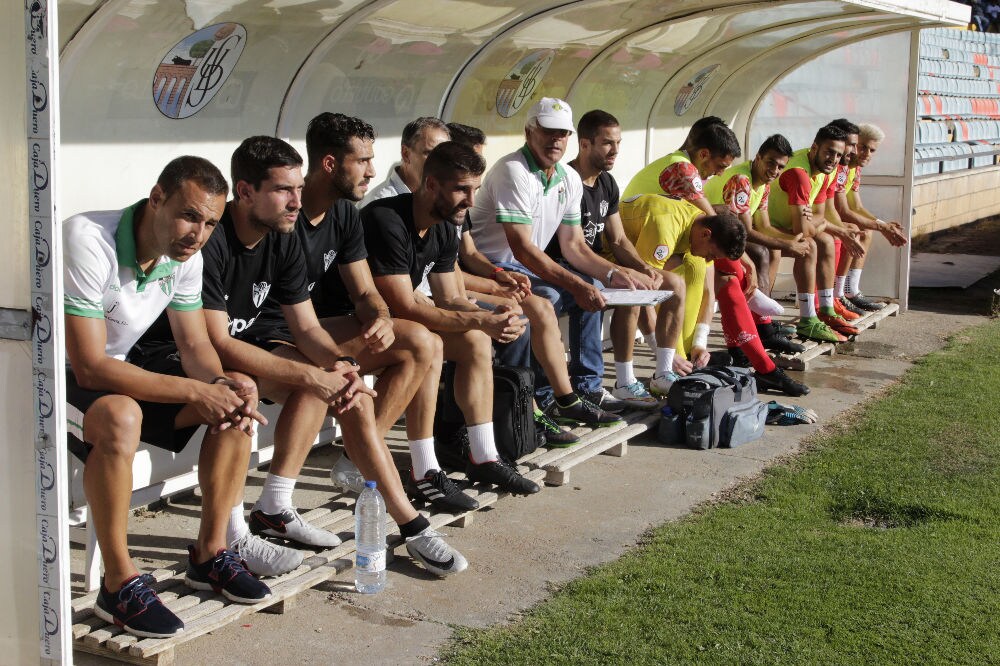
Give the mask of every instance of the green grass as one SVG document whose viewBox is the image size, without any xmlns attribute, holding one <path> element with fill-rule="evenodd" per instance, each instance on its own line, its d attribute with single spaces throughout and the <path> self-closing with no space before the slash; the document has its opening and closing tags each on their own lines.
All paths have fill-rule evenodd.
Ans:
<svg viewBox="0 0 1000 666">
<path fill-rule="evenodd" d="M 965 331 L 941 351 L 922 359 L 893 390 L 861 409 L 849 427 L 818 437 L 808 453 L 769 471 L 740 494 L 745 498 L 705 508 L 690 518 L 658 528 L 633 552 L 571 583 L 512 626 L 487 630 L 461 630 L 444 657 L 452 664 L 634 663 L 805 664 L 1000 664 L 1000 321 Z"/>
</svg>

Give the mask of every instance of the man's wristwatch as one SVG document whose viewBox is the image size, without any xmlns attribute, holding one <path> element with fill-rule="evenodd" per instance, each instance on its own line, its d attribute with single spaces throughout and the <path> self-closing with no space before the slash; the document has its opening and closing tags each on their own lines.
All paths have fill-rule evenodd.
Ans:
<svg viewBox="0 0 1000 666">
<path fill-rule="evenodd" d="M 358 362 L 354 357 L 348 356 L 341 356 L 336 359 L 336 362 L 347 362 L 352 365 L 357 366 L 361 366 Z"/>
</svg>

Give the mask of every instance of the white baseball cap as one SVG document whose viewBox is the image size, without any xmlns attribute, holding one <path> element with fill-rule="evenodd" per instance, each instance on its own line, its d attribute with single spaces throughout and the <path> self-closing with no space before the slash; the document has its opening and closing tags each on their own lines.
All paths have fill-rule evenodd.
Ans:
<svg viewBox="0 0 1000 666">
<path fill-rule="evenodd" d="M 556 98 L 544 97 L 529 109 L 527 116 L 528 123 L 535 120 L 539 126 L 548 129 L 557 129 L 575 132 L 571 107 L 564 101 Z"/>
</svg>

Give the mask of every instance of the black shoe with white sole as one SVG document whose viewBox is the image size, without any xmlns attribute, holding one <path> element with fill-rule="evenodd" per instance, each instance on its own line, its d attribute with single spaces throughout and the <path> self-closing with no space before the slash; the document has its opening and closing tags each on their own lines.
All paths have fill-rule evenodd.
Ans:
<svg viewBox="0 0 1000 666">
<path fill-rule="evenodd" d="M 441 510 L 453 513 L 474 510 L 480 507 L 478 501 L 465 494 L 443 471 L 434 469 L 428 471 L 423 479 L 415 480 L 411 469 L 406 473 L 405 491 L 412 500 L 428 503 Z"/>
</svg>

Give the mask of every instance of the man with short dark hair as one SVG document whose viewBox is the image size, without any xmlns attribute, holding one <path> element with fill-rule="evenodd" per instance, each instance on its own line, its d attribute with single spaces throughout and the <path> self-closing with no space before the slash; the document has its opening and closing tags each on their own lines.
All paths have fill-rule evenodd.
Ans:
<svg viewBox="0 0 1000 666">
<path fill-rule="evenodd" d="M 377 200 L 362 209 L 369 264 L 378 289 L 395 317 L 420 323 L 440 337 L 444 359 L 455 362 L 455 400 L 465 417 L 470 448 L 466 472 L 469 480 L 490 483 L 516 495 L 538 493 L 539 487 L 502 459 L 497 451 L 493 423 L 492 339 L 508 343 L 524 333 L 524 324 L 508 305 L 489 311 L 478 308 L 467 299 L 454 270 L 459 247 L 456 229 L 462 225 L 485 166 L 481 156 L 466 146 L 451 141 L 437 145 L 425 162 L 422 183 L 416 192 Z M 434 300 L 430 303 L 415 295 L 414 288 L 427 277 Z"/>
<path fill-rule="evenodd" d="M 486 136 L 482 129 L 477 127 L 455 122 L 448 122 L 447 126 L 450 136 L 450 140 L 468 145 L 481 154 L 486 142 Z"/>
<path fill-rule="evenodd" d="M 661 195 L 641 195 L 621 202 L 621 214 L 625 232 L 644 261 L 657 269 L 682 273 L 693 270 L 684 255 L 695 256 L 718 264 L 714 276 L 723 331 L 728 348 L 741 350 L 747 361 L 739 364 L 752 366 L 756 373 L 758 387 L 763 390 L 774 390 L 792 396 L 808 394 L 809 388 L 787 376 L 765 352 L 755 331 L 745 296 L 748 284 L 743 267 L 748 260 L 745 255 L 746 228 L 730 210 L 720 206 L 715 215 L 707 216 L 696 206 Z M 686 274 L 684 280 L 694 294 L 704 292 Z M 666 394 L 654 381 L 650 383 L 654 393 Z M 665 337 L 665 331 L 658 320 L 657 338 Z M 670 378 L 666 391 L 675 378 Z"/>
<path fill-rule="evenodd" d="M 712 215 L 714 211 L 703 194 L 704 181 L 720 174 L 732 164 L 733 160 L 742 155 L 738 140 L 733 132 L 722 120 L 715 117 L 709 117 L 694 123 L 682 148 L 647 165 L 634 176 L 622 195 L 627 198 L 640 194 L 663 193 L 675 198 L 679 198 L 698 206 L 707 214 Z"/>
<path fill-rule="evenodd" d="M 345 448 L 366 479 L 376 481 L 389 514 L 398 525 L 410 555 L 431 572 L 442 576 L 460 572 L 468 566 L 465 557 L 449 546 L 409 502 L 378 423 L 373 403 L 374 392 L 361 382 L 359 362 L 347 355 L 320 324 L 309 297 L 307 263 L 295 231 L 300 212 L 303 183 L 301 157 L 290 145 L 273 137 L 257 136 L 246 139 L 234 152 L 232 162 L 233 198 L 212 241 L 205 248 L 205 306 L 211 340 L 226 362 L 257 377 L 262 395 L 283 405 L 275 432 L 275 453 L 259 499 L 251 512 L 251 530 L 324 550 L 340 544 L 338 536 L 307 523 L 293 506 L 292 495 L 298 474 L 322 424 L 332 411 L 341 426 Z M 389 324 L 374 316 L 367 326 L 375 350 L 392 343 Z M 278 304 L 284 321 L 268 315 L 268 297 Z"/>
<path fill-rule="evenodd" d="M 681 148 L 649 164 L 633 177 L 623 195 L 628 198 L 645 193 L 655 193 L 691 203 L 710 216 L 716 212 L 704 194 L 704 182 L 724 172 L 741 153 L 738 139 L 729 127 L 718 117 L 710 116 L 698 120 L 692 126 Z M 687 374 L 693 369 L 703 367 L 708 361 L 707 340 L 715 304 L 713 268 L 700 257 L 689 254 L 684 260 L 687 265 L 683 273 L 686 283 L 684 324 L 680 341 L 655 339 L 657 368 L 652 389 L 654 393 L 666 391 L 674 376 Z M 748 284 L 756 283 L 755 271 L 749 265 Z"/>
<path fill-rule="evenodd" d="M 707 181 L 705 188 L 706 198 L 714 205 L 727 205 L 741 219 L 748 230 L 747 254 L 756 265 L 759 288 L 748 300 L 757 331 L 765 348 L 780 352 L 793 353 L 804 351 L 804 347 L 780 333 L 770 316 L 783 313 L 783 308 L 764 293 L 770 292 L 769 269 L 772 253 L 776 263 L 784 252 L 796 259 L 796 277 L 800 281 L 803 274 L 815 273 L 815 242 L 800 236 L 789 236 L 774 229 L 770 224 L 768 213 L 770 186 L 784 168 L 793 152 L 789 143 L 782 135 L 776 134 L 769 137 L 762 143 L 753 160 L 729 167 L 722 175 Z"/>
<path fill-rule="evenodd" d="M 835 238 L 842 240 L 846 250 L 853 255 L 862 254 L 865 248 L 854 238 L 854 233 L 832 222 L 828 212 L 835 204 L 828 198 L 837 165 L 845 151 L 848 135 L 840 128 L 828 125 L 819 129 L 811 146 L 794 152 L 783 172 L 777 180 L 778 186 L 769 191 L 769 217 L 772 226 L 785 233 L 794 236 L 800 234 L 813 240 L 817 247 L 817 266 L 815 277 L 805 276 L 797 288 L 809 290 L 796 293 L 801 315 L 796 329 L 799 336 L 820 341 L 842 342 L 859 332 L 835 311 L 833 301 L 836 261 Z M 818 312 L 816 306 L 817 286 L 819 301 Z"/>
<path fill-rule="evenodd" d="M 862 169 L 867 166 L 885 136 L 881 129 L 868 123 L 855 127 L 857 135 L 856 147 L 838 166 L 835 196 L 836 211 L 844 222 L 853 225 L 861 230 L 859 239 L 865 250 L 865 254 L 857 256 L 842 252 L 838 260 L 835 297 L 846 309 L 860 316 L 883 308 L 884 304 L 867 298 L 861 293 L 860 278 L 875 231 L 880 232 L 892 247 L 900 247 L 908 242 L 906 235 L 898 222 L 885 222 L 866 209 L 861 201 L 860 189 Z"/>
<path fill-rule="evenodd" d="M 433 423 L 441 366 L 440 342 L 424 327 L 412 321 L 392 319 L 387 306 L 375 287 L 368 264 L 361 218 L 355 203 L 362 198 L 372 173 L 374 128 L 359 118 L 324 111 L 312 119 L 305 134 L 309 164 L 302 193 L 302 203 L 295 230 L 305 254 L 311 298 L 321 324 L 344 354 L 357 359 L 363 374 L 376 373 L 374 408 L 380 434 L 382 438 L 405 411 L 407 435 L 412 464 L 404 484 L 409 497 L 457 513 L 478 508 L 478 502 L 462 492 L 443 472 L 434 451 Z M 360 494 L 365 479 L 345 454 L 338 459 L 331 471 L 332 481 L 343 488 Z M 269 314 L 284 321 L 279 305 L 274 303 Z"/>
<path fill-rule="evenodd" d="M 582 115 L 577 124 L 578 155 L 568 163 L 579 173 L 584 188 L 581 203 L 581 226 L 585 240 L 595 252 L 616 263 L 648 276 L 654 289 L 668 289 L 675 295 L 659 306 L 658 317 L 665 317 L 668 336 L 678 338 L 683 323 L 684 281 L 674 273 L 658 271 L 644 262 L 624 232 L 619 211 L 619 189 L 610 172 L 619 152 L 621 141 L 620 124 L 614 116 L 602 110 L 591 110 Z M 632 359 L 632 350 L 639 313 L 639 307 L 616 307 L 612 313 L 611 334 L 617 380 L 611 396 L 632 408 L 653 409 L 659 404 L 635 374 Z M 552 240 L 545 251 L 558 262 L 562 257 L 558 241 Z"/>
<path fill-rule="evenodd" d="M 152 588 L 152 575 L 139 575 L 128 553 L 127 528 L 132 488 L 132 462 L 141 441 L 175 452 L 182 450 L 201 423 L 212 426 L 202 442 L 197 473 L 202 492 L 202 518 L 196 543 L 190 547 L 185 584 L 196 589 L 213 590 L 238 603 L 256 603 L 271 596 L 269 588 L 250 574 L 237 554 L 230 550 L 226 521 L 235 502 L 241 501 L 250 453 L 252 421 L 266 422 L 256 410 L 257 394 L 255 382 L 242 373 L 226 372 L 208 337 L 202 308 L 202 248 L 222 216 L 228 186 L 218 169 L 204 159 L 187 156 L 168 163 L 147 198 L 123 210 L 92 212 L 74 216 L 63 222 L 67 385 L 67 433 L 70 450 L 85 463 L 83 481 L 92 523 L 105 567 L 93 612 L 139 637 L 165 638 L 182 631 L 184 623 L 162 603 Z M 136 343 L 164 311 L 177 341 L 176 347 L 138 347 Z"/>
</svg>

